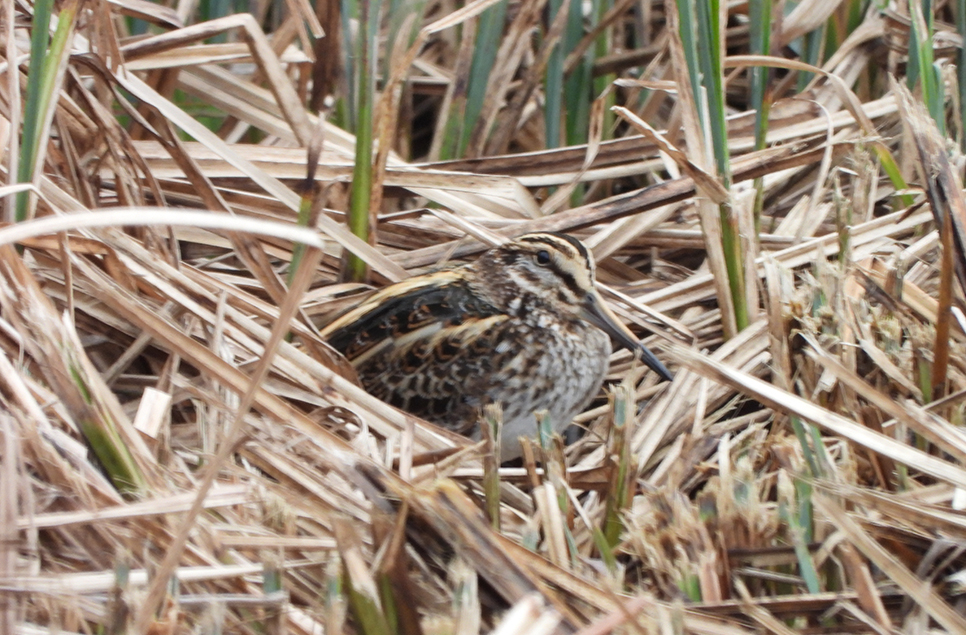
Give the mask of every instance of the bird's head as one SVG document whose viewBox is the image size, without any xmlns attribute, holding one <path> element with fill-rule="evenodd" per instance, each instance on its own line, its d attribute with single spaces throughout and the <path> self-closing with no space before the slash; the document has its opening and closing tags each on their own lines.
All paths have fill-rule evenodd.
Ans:
<svg viewBox="0 0 966 635">
<path fill-rule="evenodd" d="M 640 352 L 644 362 L 664 379 L 669 380 L 673 377 L 664 366 L 608 308 L 595 284 L 595 263 L 593 255 L 578 239 L 559 233 L 542 232 L 523 235 L 487 252 L 473 266 L 477 279 L 500 309 L 513 314 L 520 314 L 532 309 L 537 304 L 553 312 L 568 313 L 586 321 L 601 329 L 620 345 L 634 352 Z"/>
</svg>

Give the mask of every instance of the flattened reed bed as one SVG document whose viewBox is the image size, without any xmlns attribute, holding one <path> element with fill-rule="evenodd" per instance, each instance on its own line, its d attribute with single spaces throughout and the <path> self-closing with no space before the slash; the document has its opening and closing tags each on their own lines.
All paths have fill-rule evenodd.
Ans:
<svg viewBox="0 0 966 635">
<path fill-rule="evenodd" d="M 748 27 L 767 3 L 708 3 L 719 15 L 687 2 L 594 3 L 524 2 L 394 4 L 374 19 L 370 43 L 343 29 L 340 10 L 357 26 L 354 3 L 272 3 L 278 17 L 191 15 L 158 5 L 68 2 L 55 6 L 7 3 L 1 22 L 6 81 L 0 82 L 5 210 L 0 250 L 0 631 L 16 633 L 165 632 L 549 633 L 966 632 L 966 478 L 963 158 L 960 152 L 963 53 L 955 44 L 966 22 L 957 7 L 879 9 L 859 2 L 801 3 L 764 33 Z M 569 231 L 595 251 L 605 298 L 677 374 L 661 385 L 625 352 L 614 353 L 607 391 L 576 421 L 583 433 L 569 447 L 556 440 L 495 473 L 484 462 L 485 446 L 440 430 L 373 399 L 357 386 L 352 369 L 320 340 L 317 327 L 379 285 L 473 256 L 495 242 L 530 230 Z M 373 53 L 375 159 L 357 167 L 358 77 L 338 41 Z M 373 236 L 360 238 L 347 229 L 359 168 L 373 171 Z M 347 281 L 347 252 L 369 267 L 365 283 Z M 708 51 L 688 36 L 719 16 Z M 151 25 L 146 36 L 133 36 L 131 16 Z"/>
</svg>

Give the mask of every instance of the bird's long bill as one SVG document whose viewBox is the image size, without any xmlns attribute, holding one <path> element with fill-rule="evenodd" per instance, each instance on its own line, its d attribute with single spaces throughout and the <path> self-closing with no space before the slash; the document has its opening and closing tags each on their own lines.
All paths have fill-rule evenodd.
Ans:
<svg viewBox="0 0 966 635">
<path fill-rule="evenodd" d="M 663 379 L 669 381 L 674 377 L 657 357 L 645 346 L 632 333 L 607 306 L 603 299 L 597 290 L 593 290 L 587 297 L 582 306 L 578 316 L 603 330 L 621 345 L 633 352 L 639 351 L 643 362 Z"/>
</svg>

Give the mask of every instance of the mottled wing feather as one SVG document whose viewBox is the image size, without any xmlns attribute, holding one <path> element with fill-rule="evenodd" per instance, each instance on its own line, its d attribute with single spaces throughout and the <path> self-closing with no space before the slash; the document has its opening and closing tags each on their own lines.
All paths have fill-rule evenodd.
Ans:
<svg viewBox="0 0 966 635">
<path fill-rule="evenodd" d="M 457 429 L 456 422 L 472 426 L 489 389 L 485 382 L 492 374 L 493 350 L 501 335 L 497 326 L 507 318 L 471 291 L 458 271 L 445 271 L 414 286 L 396 285 L 376 294 L 361 305 L 336 320 L 322 332 L 326 340 L 353 363 L 363 384 L 371 394 L 397 407 L 465 434 L 471 430 Z M 377 346 L 383 347 L 377 354 L 365 355 Z"/>
<path fill-rule="evenodd" d="M 504 338 L 509 319 L 504 315 L 483 317 L 464 316 L 462 321 L 439 330 L 425 328 L 425 336 L 406 338 L 383 354 L 373 356 L 358 368 L 361 379 L 369 392 L 393 405 L 462 434 L 473 436 L 481 407 L 492 400 L 492 392 L 500 380 L 500 357 L 495 351 L 496 344 Z"/>
<path fill-rule="evenodd" d="M 405 282 L 388 288 L 375 294 L 362 304 L 336 320 L 323 330 L 322 334 L 329 344 L 352 361 L 373 347 L 389 339 L 395 339 L 433 323 L 451 324 L 458 323 L 465 317 L 483 317 L 496 314 L 495 308 L 472 293 L 462 276 L 457 271 L 446 271 L 422 280 L 415 286 L 408 286 Z"/>
</svg>

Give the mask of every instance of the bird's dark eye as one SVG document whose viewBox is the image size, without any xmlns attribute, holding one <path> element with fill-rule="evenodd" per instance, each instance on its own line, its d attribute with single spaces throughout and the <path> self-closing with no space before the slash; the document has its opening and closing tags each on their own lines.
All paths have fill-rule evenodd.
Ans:
<svg viewBox="0 0 966 635">
<path fill-rule="evenodd" d="M 544 250 L 541 250 L 536 253 L 535 258 L 536 264 L 543 266 L 548 265 L 551 261 L 551 257 L 548 251 Z"/>
</svg>

